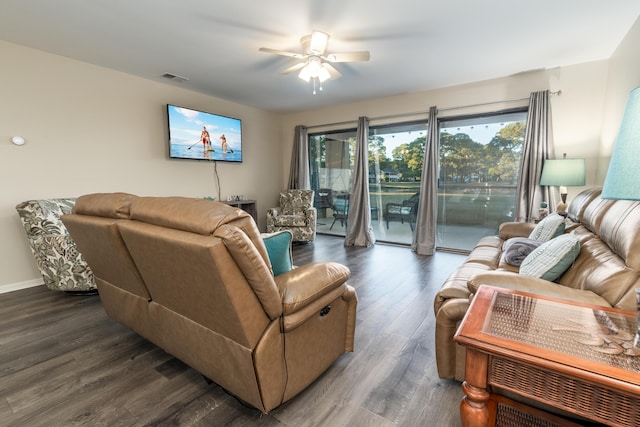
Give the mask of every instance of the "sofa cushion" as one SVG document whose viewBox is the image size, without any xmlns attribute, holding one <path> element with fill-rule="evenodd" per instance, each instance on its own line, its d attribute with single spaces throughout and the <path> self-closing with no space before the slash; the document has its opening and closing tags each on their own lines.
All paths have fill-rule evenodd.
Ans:
<svg viewBox="0 0 640 427">
<path fill-rule="evenodd" d="M 171 228 L 203 235 L 210 235 L 220 226 L 224 224 L 235 223 L 243 218 L 247 221 L 250 216 L 247 212 L 220 202 L 194 198 L 174 196 L 176 197 L 139 197 L 131 202 L 130 211 L 130 219 L 156 225 L 162 227 Z"/>
<path fill-rule="evenodd" d="M 507 240 L 514 237 L 528 237 L 533 231 L 537 224 L 526 222 L 506 222 L 499 225 L 499 238 L 503 240 Z"/>
<path fill-rule="evenodd" d="M 293 267 L 293 261 L 291 248 L 293 237 L 292 233 L 286 229 L 280 232 L 270 233 L 264 233 L 261 235 L 265 244 L 274 275 L 275 276 L 279 275 L 285 272 L 291 271 Z"/>
<path fill-rule="evenodd" d="M 478 274 L 469 278 L 468 287 L 471 293 L 476 294 L 481 285 L 489 284 L 491 286 L 542 295 L 606 307 L 610 305 L 608 301 L 593 291 L 587 290 L 577 289 L 567 286 L 560 286 L 556 283 L 537 278 L 523 276 L 513 272 L 501 271 L 496 270 Z"/>
<path fill-rule="evenodd" d="M 575 260 L 580 251 L 580 244 L 578 239 L 571 234 L 564 234 L 542 244 L 528 255 L 522 262 L 519 273 L 528 276 L 540 278 L 550 281 L 554 281 L 566 271 Z"/>
<path fill-rule="evenodd" d="M 410 206 L 405 206 L 397 204 L 388 204 L 387 209 L 387 213 L 394 214 L 408 215 L 411 214 L 412 207 Z"/>
<path fill-rule="evenodd" d="M 139 197 L 128 193 L 119 192 L 115 193 L 97 193 L 84 195 L 78 198 L 73 208 L 73 214 L 90 215 L 109 218 L 116 218 L 125 219 L 130 217 L 130 205 Z"/>
<path fill-rule="evenodd" d="M 640 230 L 640 203 L 626 200 L 619 200 L 608 209 L 601 222 L 599 236 L 611 249 L 614 253 L 623 259 L 628 267 L 636 271 L 640 270 L 640 239 L 638 236 L 638 230 Z"/>
<path fill-rule="evenodd" d="M 567 211 L 568 215 L 567 219 L 573 223 L 581 223 L 582 221 L 585 210 L 593 200 L 601 194 L 602 188 L 600 187 L 596 187 L 588 189 L 581 192 L 577 195 L 573 197 Z"/>
<path fill-rule="evenodd" d="M 617 202 L 614 200 L 598 198 L 597 196 L 585 209 L 581 223 L 585 227 L 590 231 L 598 235 L 600 234 L 600 227 L 603 219 L 609 209 Z"/>
<path fill-rule="evenodd" d="M 281 300 L 278 288 L 265 260 L 259 250 L 253 243 L 248 235 L 241 229 L 235 225 L 227 224 L 223 224 L 214 231 L 214 235 L 222 239 L 225 246 L 242 272 L 244 276 L 259 300 L 265 312 L 272 321 L 282 314 Z"/>
<path fill-rule="evenodd" d="M 556 213 L 547 216 L 538 223 L 528 237 L 529 239 L 541 241 L 548 241 L 564 233 L 565 227 L 565 221 L 564 217 Z"/>
</svg>

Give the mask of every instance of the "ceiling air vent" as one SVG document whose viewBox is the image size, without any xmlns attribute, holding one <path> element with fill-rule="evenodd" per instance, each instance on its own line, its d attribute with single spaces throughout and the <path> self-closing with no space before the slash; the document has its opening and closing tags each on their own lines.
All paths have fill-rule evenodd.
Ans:
<svg viewBox="0 0 640 427">
<path fill-rule="evenodd" d="M 177 75 L 170 73 L 166 73 L 161 76 L 163 77 L 172 80 L 176 82 L 181 83 L 185 82 L 189 80 L 188 78 Z"/>
</svg>

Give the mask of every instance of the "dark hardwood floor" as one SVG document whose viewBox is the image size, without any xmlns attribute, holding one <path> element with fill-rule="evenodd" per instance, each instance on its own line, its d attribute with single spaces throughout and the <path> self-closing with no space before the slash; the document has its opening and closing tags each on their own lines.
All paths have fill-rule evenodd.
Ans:
<svg viewBox="0 0 640 427">
<path fill-rule="evenodd" d="M 433 297 L 444 280 L 464 260 L 462 255 L 439 253 L 431 257 L 415 255 L 409 248 L 385 245 L 368 248 L 345 248 L 341 237 L 319 236 L 314 243 L 294 246 L 295 264 L 327 260 L 340 262 L 351 268 L 352 276 L 349 283 L 357 289 L 358 303 L 355 352 L 343 355 L 312 385 L 293 399 L 266 415 L 245 406 L 214 384 L 209 384 L 195 371 L 107 317 L 97 296 L 71 296 L 51 291 L 41 286 L 0 295 L 0 426 L 137 426 L 141 425 L 218 426 L 456 426 L 460 425 L 458 409 L 462 393 L 459 382 L 438 379 L 435 365 Z"/>
</svg>

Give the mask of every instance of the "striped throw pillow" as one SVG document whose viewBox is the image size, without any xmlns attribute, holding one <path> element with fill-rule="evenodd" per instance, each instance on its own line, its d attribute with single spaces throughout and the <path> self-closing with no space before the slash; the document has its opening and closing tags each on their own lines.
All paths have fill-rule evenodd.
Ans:
<svg viewBox="0 0 640 427">
<path fill-rule="evenodd" d="M 564 273 L 573 263 L 577 257 L 580 251 L 580 243 L 577 237 L 572 234 L 564 234 L 544 243 L 530 253 L 521 263 L 519 273 L 523 275 L 540 278 L 550 281 L 554 281 Z"/>
</svg>

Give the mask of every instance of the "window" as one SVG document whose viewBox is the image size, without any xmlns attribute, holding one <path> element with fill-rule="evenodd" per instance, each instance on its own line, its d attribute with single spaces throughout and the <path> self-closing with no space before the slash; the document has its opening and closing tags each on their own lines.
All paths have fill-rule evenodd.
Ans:
<svg viewBox="0 0 640 427">
<path fill-rule="evenodd" d="M 514 219 L 515 197 L 527 114 L 525 109 L 491 114 L 450 118 L 439 121 L 440 142 L 439 155 L 437 247 L 468 251 L 483 236 L 496 234 L 499 224 Z M 411 245 L 416 222 L 427 131 L 426 120 L 369 127 L 369 186 L 372 226 L 377 241 Z M 318 210 L 317 232 L 345 236 L 354 164 L 356 129 L 350 129 L 308 135 L 311 164 L 311 184 L 315 194 L 315 205 Z"/>
<path fill-rule="evenodd" d="M 421 121 L 370 127 L 369 146 L 369 188 L 372 213 L 372 226 L 377 241 L 411 245 L 417 217 L 417 205 L 420 186 L 427 130 L 426 120 Z"/>
<path fill-rule="evenodd" d="M 527 115 L 526 110 L 488 115 L 440 120 L 440 136 L 438 202 L 437 247 L 465 250 L 471 250 L 474 244 L 483 236 L 496 234 L 500 223 L 514 220 L 516 190 Z"/>
<path fill-rule="evenodd" d="M 349 204 L 349 196 L 352 186 L 352 174 L 354 157 L 356 129 L 308 135 L 311 169 L 311 188 L 315 191 L 314 204 L 318 211 L 317 226 L 317 232 L 322 233 L 335 234 L 344 236 L 346 232 L 346 220 Z"/>
<path fill-rule="evenodd" d="M 423 121 L 382 126 L 371 126 L 369 132 L 369 187 L 372 225 L 376 240 L 404 244 L 411 244 L 415 221 L 417 194 L 419 190 L 427 125 Z M 352 174 L 355 151 L 356 129 L 309 135 L 309 144 L 311 164 L 311 183 L 316 195 L 314 204 L 318 210 L 318 221 L 317 232 L 344 236 L 346 232 L 346 218 L 349 202 L 349 196 L 352 186 Z"/>
</svg>

